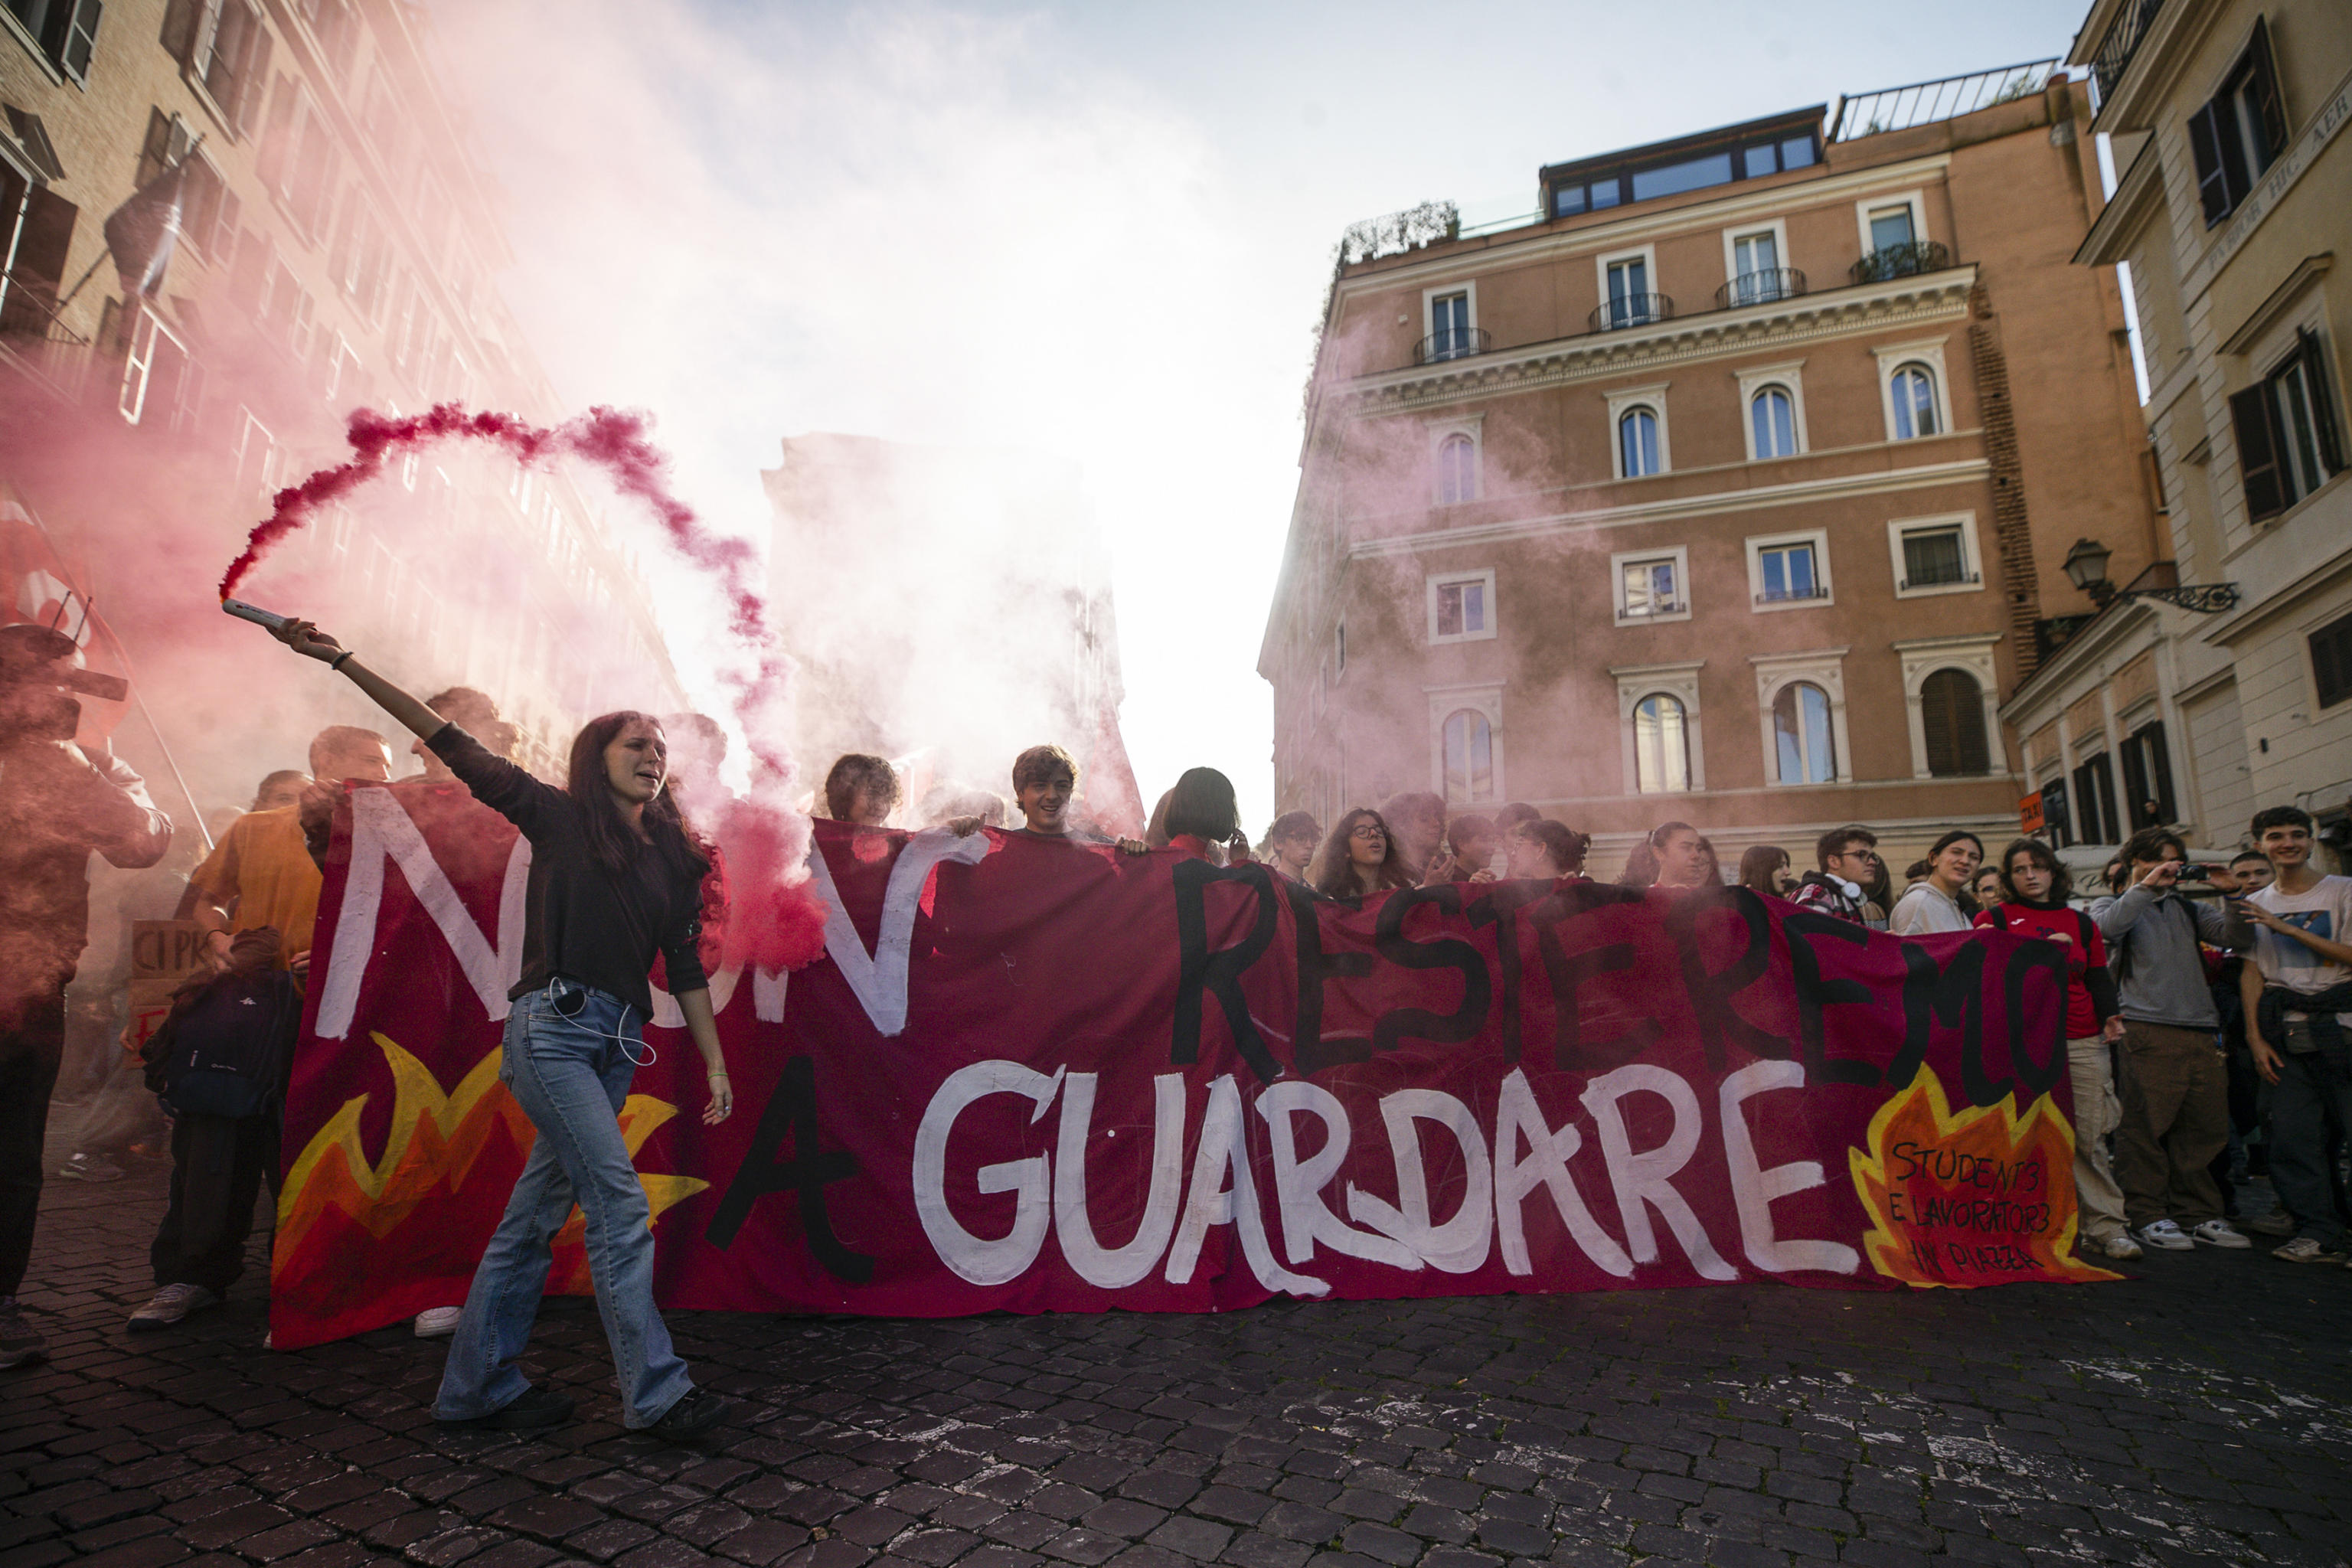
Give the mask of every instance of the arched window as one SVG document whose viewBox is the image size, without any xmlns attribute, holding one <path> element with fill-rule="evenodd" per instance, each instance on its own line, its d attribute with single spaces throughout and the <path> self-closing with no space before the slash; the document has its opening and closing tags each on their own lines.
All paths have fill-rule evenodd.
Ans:
<svg viewBox="0 0 2352 1568">
<path fill-rule="evenodd" d="M 1687 791 L 1691 785 L 1686 712 L 1679 699 L 1656 692 L 1643 699 L 1633 709 L 1633 721 L 1637 789 L 1642 793 L 1671 793 Z"/>
<path fill-rule="evenodd" d="M 1787 389 L 1773 384 L 1759 390 L 1751 399 L 1750 406 L 1754 455 L 1759 459 L 1793 456 L 1797 450 L 1792 400 Z"/>
<path fill-rule="evenodd" d="M 1930 367 L 1915 362 L 1899 365 L 1892 376 L 1891 387 L 1895 438 L 1906 440 L 1937 434 L 1939 429 L 1937 408 L 1936 382 Z"/>
<path fill-rule="evenodd" d="M 1445 437 L 1439 446 L 1437 456 L 1439 503 L 1445 505 L 1462 504 L 1476 499 L 1477 479 L 1475 446 L 1469 436 L 1457 433 Z"/>
<path fill-rule="evenodd" d="M 1780 781 L 1784 784 L 1822 784 L 1834 782 L 1838 773 L 1829 699 L 1822 687 L 1800 680 L 1782 687 L 1773 700 L 1773 717 Z"/>
<path fill-rule="evenodd" d="M 1935 777 L 1980 774 L 1990 771 L 1990 756 L 1981 691 L 1976 678 L 1964 670 L 1947 668 L 1928 674 L 1921 687 L 1921 711 L 1928 771 Z"/>
<path fill-rule="evenodd" d="M 1448 715 L 1442 730 L 1443 761 L 1446 800 L 1465 803 L 1494 798 L 1491 728 L 1488 720 L 1476 710 L 1462 710 Z"/>
<path fill-rule="evenodd" d="M 1657 417 L 1649 407 L 1637 406 L 1626 411 L 1620 418 L 1618 430 L 1622 477 L 1628 479 L 1654 475 L 1660 471 Z"/>
</svg>

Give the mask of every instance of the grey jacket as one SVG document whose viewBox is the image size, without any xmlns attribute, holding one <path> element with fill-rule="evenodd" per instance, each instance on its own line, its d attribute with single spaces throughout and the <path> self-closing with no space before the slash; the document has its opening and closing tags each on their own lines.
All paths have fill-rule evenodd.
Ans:
<svg viewBox="0 0 2352 1568">
<path fill-rule="evenodd" d="M 2095 901 L 2089 911 L 2108 944 L 2110 970 L 2116 981 L 2121 1016 L 2127 1020 L 2192 1029 L 2217 1030 L 2220 1023 L 2199 949 L 2200 939 L 2231 950 L 2250 947 L 2253 931 L 2233 902 L 2217 909 L 2213 901 L 2190 900 L 2168 889 L 2160 893 L 2137 884 L 2120 896 Z"/>
</svg>

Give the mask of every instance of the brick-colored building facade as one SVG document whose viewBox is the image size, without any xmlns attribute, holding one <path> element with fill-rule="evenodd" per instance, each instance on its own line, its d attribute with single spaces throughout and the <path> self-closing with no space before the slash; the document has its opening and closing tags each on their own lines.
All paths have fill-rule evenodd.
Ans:
<svg viewBox="0 0 2352 1568">
<path fill-rule="evenodd" d="M 2098 533 L 2127 578 L 2158 553 L 2124 321 L 2114 278 L 2070 264 L 2099 199 L 2085 90 L 2043 64 L 1768 119 L 1544 169 L 1538 217 L 1483 233 L 1448 227 L 1422 245 L 1367 244 L 1338 270 L 1309 402 L 1301 481 L 1259 668 L 1275 688 L 1277 798 L 1324 818 L 1406 788 L 1440 791 L 1457 812 L 1522 799 L 1597 837 L 1593 866 L 1605 872 L 1654 823 L 1685 818 L 1712 836 L 1727 867 L 1748 843 L 1783 843 L 1804 863 L 1820 830 L 1850 820 L 1877 826 L 1896 865 L 1948 825 L 2001 836 L 2017 822 L 2015 751 L 1996 720 L 2000 696 L 2032 667 L 2035 623 L 2073 593 L 2062 569 L 2067 540 Z"/>
</svg>

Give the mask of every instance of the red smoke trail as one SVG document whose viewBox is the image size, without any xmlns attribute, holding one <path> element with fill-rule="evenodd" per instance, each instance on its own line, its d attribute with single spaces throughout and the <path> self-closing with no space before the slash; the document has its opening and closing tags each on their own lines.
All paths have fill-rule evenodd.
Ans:
<svg viewBox="0 0 2352 1568">
<path fill-rule="evenodd" d="M 775 646 L 767 601 L 755 585 L 760 562 L 750 542 L 713 533 L 667 487 L 668 458 L 649 438 L 650 416 L 597 405 L 551 430 L 513 416 L 442 404 L 421 415 L 390 418 L 365 408 L 353 411 L 347 424 L 352 458 L 277 492 L 270 516 L 253 528 L 244 550 L 228 567 L 219 585 L 221 598 L 230 598 L 251 570 L 282 541 L 312 522 L 318 513 L 381 475 L 391 461 L 443 440 L 471 439 L 502 447 L 521 465 L 568 456 L 600 468 L 619 491 L 646 504 L 680 555 L 712 577 L 730 605 L 729 630 L 752 656 L 752 667 L 722 670 L 757 767 L 746 827 L 755 828 L 761 875 L 736 889 L 736 919 L 745 927 L 754 959 L 768 967 L 802 967 L 823 952 L 824 907 L 805 889 L 800 868 L 807 848 L 806 821 L 782 804 L 793 774 L 790 758 L 764 736 L 776 732 L 792 664 Z"/>
</svg>

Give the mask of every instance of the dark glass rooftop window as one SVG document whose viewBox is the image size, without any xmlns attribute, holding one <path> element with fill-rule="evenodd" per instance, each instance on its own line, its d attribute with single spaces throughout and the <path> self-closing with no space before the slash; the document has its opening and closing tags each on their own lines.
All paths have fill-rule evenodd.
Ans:
<svg viewBox="0 0 2352 1568">
<path fill-rule="evenodd" d="M 1728 151 L 1658 167 L 1635 171 L 1632 176 L 1633 198 L 1638 201 L 1730 183 L 1733 179 L 1733 153 Z"/>
<path fill-rule="evenodd" d="M 1648 161 L 1630 153 L 1615 162 L 1599 158 L 1545 170 L 1551 216 L 1563 217 L 1813 166 L 1821 162 L 1815 134 L 1806 120 L 1791 114 L 1654 147 Z M 1658 152 L 1683 152 L 1696 142 L 1696 150 L 1655 162 Z M 1801 111 L 1817 119 L 1819 110 Z"/>
</svg>

